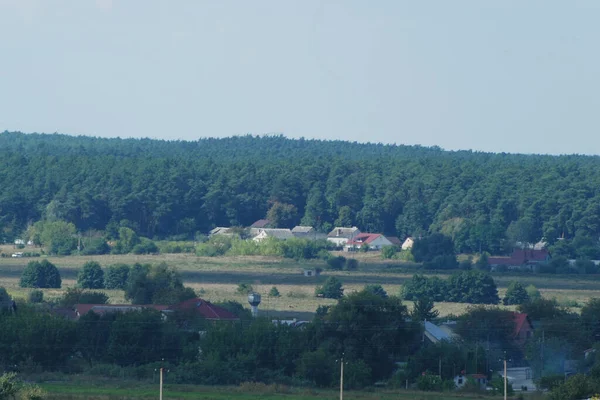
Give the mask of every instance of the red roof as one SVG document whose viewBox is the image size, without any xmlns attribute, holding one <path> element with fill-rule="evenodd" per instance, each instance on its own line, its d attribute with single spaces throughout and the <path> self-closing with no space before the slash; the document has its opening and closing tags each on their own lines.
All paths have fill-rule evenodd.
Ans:
<svg viewBox="0 0 600 400">
<path fill-rule="evenodd" d="M 260 219 L 253 223 L 250 227 L 253 228 L 264 228 L 271 223 L 270 222 L 270 221 L 266 219 Z"/>
<path fill-rule="evenodd" d="M 488 262 L 491 265 L 521 265 L 525 264 L 529 262 L 542 262 L 546 261 L 549 256 L 548 250 L 544 249 L 539 250 L 531 249 L 515 249 L 510 257 L 489 257 Z"/>
<path fill-rule="evenodd" d="M 375 240 L 376 239 L 382 236 L 381 234 L 361 233 L 353 238 L 353 239 L 348 241 L 346 244 L 349 245 L 357 245 L 368 244 Z"/>
<path fill-rule="evenodd" d="M 239 320 L 239 317 L 225 309 L 200 298 L 193 298 L 173 306 L 169 307 L 170 310 L 177 311 L 177 310 L 184 311 L 194 310 L 208 320 L 227 320 L 231 321 L 235 320 Z"/>
<path fill-rule="evenodd" d="M 524 313 L 521 313 L 513 312 L 513 318 L 515 322 L 514 336 L 518 336 L 521 331 L 527 322 L 528 325 L 529 324 L 528 319 L 528 315 Z"/>
</svg>

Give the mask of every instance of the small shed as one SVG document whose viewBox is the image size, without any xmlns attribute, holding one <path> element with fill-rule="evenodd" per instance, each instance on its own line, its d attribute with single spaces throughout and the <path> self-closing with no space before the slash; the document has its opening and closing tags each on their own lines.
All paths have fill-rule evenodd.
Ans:
<svg viewBox="0 0 600 400">
<path fill-rule="evenodd" d="M 485 390 L 488 382 L 486 375 L 482 374 L 473 374 L 467 375 L 462 373 L 454 377 L 454 382 L 457 388 L 461 388 L 466 385 L 468 381 L 470 381 L 477 385 L 480 389 Z"/>
<path fill-rule="evenodd" d="M 320 275 L 321 271 L 320 269 L 303 269 L 303 275 L 306 277 L 315 277 Z"/>
</svg>

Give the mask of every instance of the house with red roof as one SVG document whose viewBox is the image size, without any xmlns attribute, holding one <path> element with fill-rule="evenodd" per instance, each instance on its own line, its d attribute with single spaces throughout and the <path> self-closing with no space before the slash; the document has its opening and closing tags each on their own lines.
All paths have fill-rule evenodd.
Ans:
<svg viewBox="0 0 600 400">
<path fill-rule="evenodd" d="M 198 316 L 200 316 L 209 321 L 238 321 L 239 317 L 231 312 L 222 307 L 215 305 L 210 302 L 200 298 L 192 298 L 194 299 L 189 299 L 176 305 L 171 306 L 164 312 L 190 312 Z"/>
<path fill-rule="evenodd" d="M 529 269 L 533 270 L 535 266 L 550 261 L 551 257 L 547 249 L 531 249 L 527 248 L 525 249 L 515 249 L 510 257 L 489 257 L 488 262 L 492 270 L 497 269 L 497 267 L 503 266 L 509 269 Z"/>
<path fill-rule="evenodd" d="M 367 245 L 370 250 L 381 250 L 382 247 L 387 246 L 391 246 L 394 244 L 383 235 L 375 233 L 360 233 L 351 239 L 347 241 L 344 247 L 345 251 L 354 251 L 359 249 L 363 246 Z"/>
<path fill-rule="evenodd" d="M 533 333 L 534 329 L 532 324 L 527 314 L 523 313 L 514 312 L 513 315 L 514 324 L 513 339 L 519 347 L 524 347 L 527 340 L 533 337 Z"/>
<path fill-rule="evenodd" d="M 236 315 L 229 311 L 210 302 L 200 298 L 193 298 L 174 305 L 143 305 L 121 304 L 76 304 L 73 309 L 73 319 L 78 319 L 89 312 L 93 312 L 100 315 L 119 312 L 123 313 L 139 311 L 146 309 L 152 309 L 162 312 L 167 319 L 169 314 L 175 312 L 192 313 L 203 318 L 208 321 L 238 321 L 239 319 Z M 64 316 L 69 318 L 69 315 Z"/>
</svg>

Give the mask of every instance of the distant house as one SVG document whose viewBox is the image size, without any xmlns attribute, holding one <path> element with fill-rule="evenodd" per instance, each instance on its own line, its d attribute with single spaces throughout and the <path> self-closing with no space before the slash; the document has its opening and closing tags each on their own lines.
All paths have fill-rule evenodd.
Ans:
<svg viewBox="0 0 600 400">
<path fill-rule="evenodd" d="M 366 233 L 362 233 L 358 235 L 347 241 L 344 247 L 346 251 L 351 251 L 357 249 L 359 249 L 363 246 L 367 245 L 370 250 L 381 250 L 382 247 L 387 246 L 391 246 L 392 244 L 385 236 L 381 234 Z"/>
<path fill-rule="evenodd" d="M 303 269 L 303 275 L 306 277 L 315 277 L 320 275 L 321 271 L 320 267 L 315 269 Z"/>
<path fill-rule="evenodd" d="M 170 313 L 180 311 L 189 312 L 191 311 L 209 321 L 234 321 L 239 319 L 236 315 L 225 309 L 200 298 L 194 298 L 175 305 L 143 305 L 121 304 L 111 305 L 113 304 L 76 304 L 71 312 L 67 309 L 56 309 L 52 312 L 70 319 L 78 319 L 89 312 L 93 312 L 100 315 L 119 312 L 123 313 L 139 311 L 146 309 L 153 309 L 162 312 L 167 319 Z"/>
<path fill-rule="evenodd" d="M 411 237 L 409 237 L 402 243 L 401 248 L 403 250 L 408 250 L 412 249 L 414 243 L 414 239 Z"/>
<path fill-rule="evenodd" d="M 312 227 L 310 226 L 296 226 L 291 230 L 294 236 L 300 238 L 312 238 L 316 234 L 316 230 Z"/>
<path fill-rule="evenodd" d="M 271 223 L 268 219 L 261 219 L 256 221 L 249 227 L 252 228 L 269 228 Z"/>
<path fill-rule="evenodd" d="M 345 245 L 348 241 L 352 239 L 356 236 L 362 232 L 356 227 L 346 228 L 348 227 L 335 227 L 327 236 L 327 240 L 337 245 L 337 246 L 341 246 Z"/>
<path fill-rule="evenodd" d="M 509 269 L 528 269 L 533 270 L 535 266 L 549 261 L 551 257 L 549 253 L 546 249 L 534 250 L 536 249 L 515 249 L 510 257 L 488 257 L 488 263 L 493 270 L 500 266 L 504 266 Z"/>
<path fill-rule="evenodd" d="M 401 248 L 402 244 L 402 242 L 398 237 L 392 236 L 386 236 L 386 237 L 392 244 L 394 246 L 398 248 Z"/>
<path fill-rule="evenodd" d="M 209 321 L 235 321 L 239 320 L 239 317 L 227 310 L 221 307 L 215 305 L 210 302 L 200 298 L 192 298 L 176 305 L 171 306 L 165 311 L 166 313 L 175 311 L 192 312 L 200 316 Z"/>
<path fill-rule="evenodd" d="M 482 374 L 473 374 L 467 375 L 462 373 L 454 377 L 454 383 L 459 390 L 461 388 L 470 381 L 475 383 L 481 390 L 485 390 L 487 386 L 488 381 L 486 375 Z"/>
<path fill-rule="evenodd" d="M 230 227 L 216 227 L 210 231 L 209 232 L 209 236 L 220 235 L 230 235 L 232 234 L 231 229 Z"/>
<path fill-rule="evenodd" d="M 445 341 L 451 341 L 459 337 L 452 330 L 449 325 L 445 324 L 440 325 L 436 325 L 428 321 L 424 321 L 424 337 L 428 339 L 430 343 L 436 344 Z"/>
<path fill-rule="evenodd" d="M 513 335 L 513 340 L 518 346 L 523 347 L 528 339 L 532 338 L 534 329 L 532 324 L 527 314 L 523 313 L 513 312 L 513 318 L 515 325 Z"/>
<path fill-rule="evenodd" d="M 259 242 L 268 238 L 273 238 L 281 240 L 285 240 L 289 239 L 294 238 L 292 231 L 288 229 L 279 229 L 268 228 L 264 229 L 260 229 L 259 233 L 255 236 L 254 236 L 252 240 Z"/>
<path fill-rule="evenodd" d="M 16 239 L 14 242 L 15 245 L 25 245 L 25 241 L 22 239 Z"/>
</svg>

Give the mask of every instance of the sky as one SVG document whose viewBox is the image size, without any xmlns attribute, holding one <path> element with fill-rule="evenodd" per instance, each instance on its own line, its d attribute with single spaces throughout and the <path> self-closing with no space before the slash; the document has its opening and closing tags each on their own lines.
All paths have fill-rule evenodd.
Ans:
<svg viewBox="0 0 600 400">
<path fill-rule="evenodd" d="M 283 134 L 288 137 L 439 146 L 448 150 L 466 149 L 497 152 L 563 154 L 600 154 L 600 0 L 421 0 L 250 0 L 174 0 L 0 0 L 0 130 L 98 136 L 196 140 L 202 137 L 222 137 L 247 134 Z"/>
</svg>

